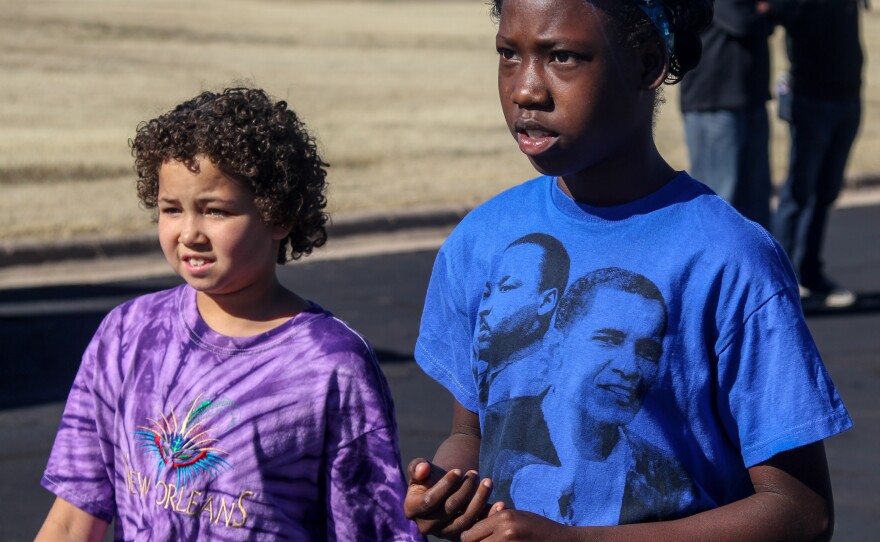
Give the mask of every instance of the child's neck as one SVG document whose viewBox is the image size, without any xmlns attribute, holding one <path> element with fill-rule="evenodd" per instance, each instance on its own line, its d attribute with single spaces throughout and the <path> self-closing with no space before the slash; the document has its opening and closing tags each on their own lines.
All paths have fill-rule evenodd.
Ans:
<svg viewBox="0 0 880 542">
<path fill-rule="evenodd" d="M 609 157 L 601 162 L 574 174 L 561 176 L 558 180 L 559 187 L 568 195 L 578 202 L 598 207 L 622 205 L 642 198 L 654 192 L 663 186 L 676 175 L 676 171 L 663 159 L 652 140 L 649 145 L 642 146 L 644 152 L 622 152 Z"/>
<path fill-rule="evenodd" d="M 200 316 L 210 328 L 218 333 L 231 337 L 247 337 L 264 333 L 281 325 L 308 308 L 309 303 L 280 284 L 274 279 L 271 283 L 262 288 L 255 286 L 234 293 L 217 295 L 198 292 L 196 300 Z"/>
</svg>

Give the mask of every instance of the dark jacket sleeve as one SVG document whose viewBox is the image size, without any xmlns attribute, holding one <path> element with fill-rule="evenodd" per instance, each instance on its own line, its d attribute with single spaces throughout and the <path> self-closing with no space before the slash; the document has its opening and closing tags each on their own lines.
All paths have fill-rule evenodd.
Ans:
<svg viewBox="0 0 880 542">
<path fill-rule="evenodd" d="M 714 17 L 713 22 L 721 29 L 734 37 L 748 39 L 765 38 L 771 34 L 773 29 L 773 23 L 767 15 L 758 12 L 756 0 L 714 0 Z"/>
</svg>

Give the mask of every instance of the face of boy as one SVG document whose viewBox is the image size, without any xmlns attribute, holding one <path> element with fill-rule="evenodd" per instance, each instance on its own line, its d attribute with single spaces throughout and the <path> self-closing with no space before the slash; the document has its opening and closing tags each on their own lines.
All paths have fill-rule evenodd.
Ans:
<svg viewBox="0 0 880 542">
<path fill-rule="evenodd" d="M 627 425 L 641 408 L 643 396 L 656 380 L 662 349 L 664 314 L 661 302 L 606 286 L 598 286 L 587 312 L 579 317 L 566 331 L 563 346 L 564 381 L 557 384 L 574 404 L 580 404 L 584 415 L 606 424 Z"/>
<path fill-rule="evenodd" d="M 636 104 L 644 103 L 642 60 L 637 50 L 621 46 L 607 15 L 585 0 L 504 0 L 496 42 L 499 53 L 498 87 L 502 108 L 510 131 L 532 163 L 541 173 L 562 176 L 575 174 L 610 158 L 637 139 L 641 143 L 646 122 L 649 135 L 651 115 Z"/>
<path fill-rule="evenodd" d="M 168 262 L 186 282 L 201 293 L 212 295 L 236 294 L 250 289 L 256 290 L 275 283 L 275 263 L 280 240 L 286 236 L 285 230 L 265 224 L 255 204 L 253 194 L 239 183 L 227 176 L 208 159 L 199 159 L 195 172 L 179 161 L 169 161 L 162 165 L 159 174 L 158 208 L 159 212 L 158 229 L 161 247 Z"/>
</svg>

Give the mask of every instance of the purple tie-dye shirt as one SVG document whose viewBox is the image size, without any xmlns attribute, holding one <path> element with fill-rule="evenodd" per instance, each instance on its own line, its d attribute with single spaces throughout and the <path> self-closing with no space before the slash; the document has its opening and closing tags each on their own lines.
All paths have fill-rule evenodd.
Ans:
<svg viewBox="0 0 880 542">
<path fill-rule="evenodd" d="M 135 299 L 113 310 L 105 319 L 85 353 L 68 401 L 42 484 L 53 493 L 106 522 L 115 518 L 117 540 L 364 540 L 377 541 L 422 540 L 414 525 L 402 515 L 404 489 L 391 394 L 369 345 L 342 322 L 315 306 L 271 331 L 253 337 L 233 338 L 214 333 L 199 316 L 193 288 L 184 286 Z"/>
</svg>

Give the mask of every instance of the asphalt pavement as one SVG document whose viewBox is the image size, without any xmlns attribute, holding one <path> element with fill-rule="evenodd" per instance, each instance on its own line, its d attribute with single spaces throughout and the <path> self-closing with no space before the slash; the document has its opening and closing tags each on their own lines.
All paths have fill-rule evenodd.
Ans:
<svg viewBox="0 0 880 542">
<path fill-rule="evenodd" d="M 38 483 L 59 422 L 64 400 L 84 347 L 106 311 L 127 298 L 178 283 L 158 253 L 144 254 L 123 251 L 111 257 L 90 252 L 88 258 L 59 261 L 58 254 L 0 266 L 0 404 L 0 541 L 32 540 L 53 499 Z M 447 393 L 424 375 L 411 358 L 424 294 L 436 249 L 457 218 L 455 212 L 443 219 L 399 223 L 373 229 L 354 222 L 311 259 L 281 268 L 280 277 L 286 285 L 325 306 L 366 335 L 376 349 L 395 398 L 404 462 L 416 456 L 430 456 L 449 430 L 451 401 Z M 831 274 L 859 294 L 859 302 L 849 309 L 809 311 L 808 322 L 831 374 L 856 423 L 855 429 L 826 441 L 837 510 L 836 541 L 876 541 L 880 525 L 880 405 L 877 400 L 880 379 L 880 203 L 868 204 L 858 205 L 833 212 L 825 249 Z"/>
</svg>

